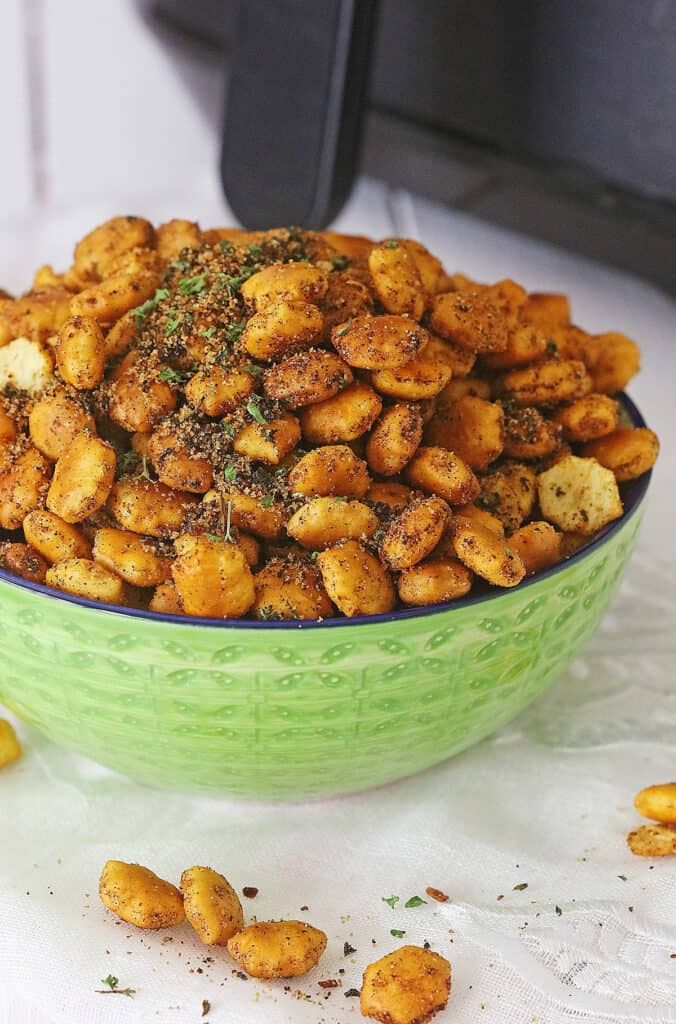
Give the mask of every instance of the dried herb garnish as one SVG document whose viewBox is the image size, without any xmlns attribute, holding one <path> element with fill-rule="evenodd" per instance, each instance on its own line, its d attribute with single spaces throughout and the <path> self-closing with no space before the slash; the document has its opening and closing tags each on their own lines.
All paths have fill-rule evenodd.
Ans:
<svg viewBox="0 0 676 1024">
<path fill-rule="evenodd" d="M 200 294 L 206 286 L 206 273 L 201 273 L 192 277 L 184 277 L 179 280 L 179 293 L 184 296 Z"/>
<path fill-rule="evenodd" d="M 277 621 L 281 619 L 281 614 L 268 604 L 269 605 L 264 605 L 257 609 L 257 617 L 264 621 Z"/>
<path fill-rule="evenodd" d="M 347 322 L 335 331 L 336 336 L 341 337 L 345 335 L 349 331 L 351 324 L 351 320 L 348 320 Z"/>
<path fill-rule="evenodd" d="M 345 255 L 339 255 L 332 258 L 331 261 L 333 268 L 340 271 L 344 270 L 348 265 L 350 261 Z"/>
<path fill-rule="evenodd" d="M 391 929 L 390 932 L 391 935 L 396 938 L 401 938 L 406 934 L 405 930 L 395 929 Z"/>
<path fill-rule="evenodd" d="M 140 323 L 150 312 L 156 308 L 160 301 L 169 297 L 169 291 L 164 288 L 158 288 L 155 292 L 154 296 L 132 311 L 138 327 Z"/>
<path fill-rule="evenodd" d="M 175 383 L 182 381 L 181 374 L 170 366 L 163 366 L 159 372 L 158 377 L 159 381 Z"/>
<path fill-rule="evenodd" d="M 140 467 L 136 473 L 136 478 L 143 478 L 151 481 L 152 478 L 147 457 L 144 453 L 140 458 Z"/>
<path fill-rule="evenodd" d="M 616 877 L 621 880 L 625 882 L 628 881 L 627 876 L 623 875 L 624 874 L 620 874 Z"/>
<path fill-rule="evenodd" d="M 253 243 L 248 246 L 248 253 L 252 260 L 258 261 L 262 258 L 263 254 L 263 249 L 258 243 Z"/>
<path fill-rule="evenodd" d="M 385 244 L 387 248 L 392 249 L 396 249 L 398 248 L 398 244 L 395 240 L 391 240 L 385 243 Z"/>
<path fill-rule="evenodd" d="M 225 329 L 224 333 L 228 342 L 235 343 L 240 337 L 246 325 L 246 321 L 242 320 L 228 325 Z"/>
<path fill-rule="evenodd" d="M 102 984 L 108 986 L 106 989 L 98 990 L 94 990 L 98 994 L 118 994 L 132 998 L 136 994 L 136 990 L 129 988 L 119 989 L 119 979 L 110 974 L 105 978 L 100 980 Z"/>
<path fill-rule="evenodd" d="M 219 283 L 219 287 L 227 289 L 229 296 L 234 297 L 241 287 L 256 271 L 255 267 L 245 265 L 240 268 L 240 274 L 236 276 L 223 273 L 217 274 L 217 279 Z"/>
<path fill-rule="evenodd" d="M 225 518 L 224 541 L 227 542 L 235 542 L 231 532 L 232 501 L 228 500 L 225 512 Z M 221 508 L 221 515 L 224 516 L 224 500 L 222 495 L 220 496 Z"/>
<path fill-rule="evenodd" d="M 117 456 L 117 471 L 119 476 L 130 474 L 136 470 L 141 460 L 140 454 L 133 450 L 129 450 Z"/>
<path fill-rule="evenodd" d="M 393 910 L 396 905 L 400 900 L 399 896 L 392 895 L 388 898 L 382 897 L 382 901 L 389 905 Z"/>
<path fill-rule="evenodd" d="M 344 942 L 343 951 L 345 957 L 349 956 L 357 951 L 355 947 L 351 946 L 351 945 L 348 941 Z"/>
<path fill-rule="evenodd" d="M 160 370 L 158 376 L 159 380 L 172 383 L 183 384 L 187 382 L 193 375 L 199 371 L 200 367 L 198 363 L 193 363 L 189 366 L 178 370 L 170 366 L 163 366 Z"/>
<path fill-rule="evenodd" d="M 223 475 L 226 480 L 233 482 L 237 480 L 238 476 L 238 471 L 236 467 L 232 465 L 228 465 L 225 469 Z"/>
<path fill-rule="evenodd" d="M 215 335 L 216 329 L 215 325 L 210 327 L 199 331 L 199 335 L 208 339 L 209 339 Z"/>
<path fill-rule="evenodd" d="M 560 906 L 556 905 L 555 908 L 555 912 L 557 916 L 562 916 L 562 910 Z"/>
<path fill-rule="evenodd" d="M 260 500 L 260 504 L 263 509 L 267 509 L 271 507 L 274 502 L 274 498 L 268 495 L 261 498 Z"/>
<path fill-rule="evenodd" d="M 166 338 L 167 337 L 171 336 L 178 327 L 180 325 L 181 321 L 179 317 L 174 315 L 169 315 L 167 318 L 167 323 L 164 334 Z"/>
<path fill-rule="evenodd" d="M 413 895 L 405 904 L 405 908 L 409 909 L 418 907 L 427 903 L 427 901 L 416 895 Z"/>
<path fill-rule="evenodd" d="M 528 888 L 528 883 L 524 882 L 522 883 L 517 884 L 513 887 L 513 891 L 523 891 Z"/>
<path fill-rule="evenodd" d="M 201 1016 L 204 1017 L 208 1014 L 211 1008 L 210 1000 L 204 999 L 202 1002 L 202 1011 Z"/>
<path fill-rule="evenodd" d="M 246 410 L 253 419 L 260 425 L 264 425 L 268 423 L 268 421 L 261 411 L 257 403 L 257 399 L 253 396 L 248 402 L 246 406 Z"/>
</svg>

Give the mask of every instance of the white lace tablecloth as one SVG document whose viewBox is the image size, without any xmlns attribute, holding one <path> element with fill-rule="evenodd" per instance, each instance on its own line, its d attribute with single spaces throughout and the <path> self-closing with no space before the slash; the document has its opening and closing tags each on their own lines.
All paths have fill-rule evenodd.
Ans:
<svg viewBox="0 0 676 1024">
<path fill-rule="evenodd" d="M 26 756 L 0 776 L 0 1020 L 5 1024 L 196 1024 L 200 1022 L 339 1024 L 359 1019 L 358 1000 L 345 994 L 360 983 L 363 966 L 399 944 L 389 929 L 405 930 L 404 942 L 429 943 L 453 962 L 453 992 L 440 1024 L 587 1024 L 676 1022 L 676 859 L 651 862 L 630 855 L 624 836 L 637 821 L 632 795 L 644 785 L 676 777 L 676 557 L 672 517 L 676 493 L 676 309 L 673 302 L 643 282 L 366 182 L 341 220 L 347 230 L 418 235 L 452 267 L 487 280 L 509 275 L 531 287 L 569 291 L 579 323 L 593 330 L 618 328 L 637 338 L 644 350 L 646 370 L 630 390 L 664 442 L 642 535 L 622 589 L 595 638 L 551 690 L 503 731 L 441 767 L 395 785 L 349 798 L 306 805 L 253 805 L 150 791 L 51 744 L 28 726 L 17 723 Z M 261 918 L 296 916 L 322 927 L 330 938 L 319 970 L 291 985 L 240 980 L 224 952 L 199 946 L 187 926 L 160 934 L 137 932 L 108 916 L 96 898 L 97 875 L 107 857 L 140 861 L 173 881 L 188 864 L 212 864 L 238 886 L 258 886 L 260 893 L 244 910 Z M 12 224 L 0 241 L 0 282 L 20 287 L 31 267 L 50 257 L 64 263 L 73 237 L 121 205 L 109 209 L 68 211 L 37 224 Z M 214 195 L 196 204 L 171 197 L 133 204 L 153 216 L 182 211 L 213 221 L 220 219 Z M 430 885 L 448 892 L 450 902 L 404 909 L 404 902 Z M 137 992 L 133 998 L 95 993 L 109 973 Z M 317 981 L 340 978 L 342 987 L 322 990 Z M 382 899 L 393 894 L 402 898 L 393 910 Z M 203 999 L 212 1009 L 201 1018 Z M 356 950 L 345 957 L 345 941 Z"/>
</svg>

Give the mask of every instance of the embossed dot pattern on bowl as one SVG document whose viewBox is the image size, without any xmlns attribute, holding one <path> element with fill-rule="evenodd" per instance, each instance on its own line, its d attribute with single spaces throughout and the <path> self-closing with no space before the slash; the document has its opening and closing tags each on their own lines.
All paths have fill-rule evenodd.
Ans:
<svg viewBox="0 0 676 1024">
<path fill-rule="evenodd" d="M 601 543 L 551 575 L 477 603 L 449 607 L 431 614 L 322 629 L 264 630 L 233 626 L 221 629 L 140 617 L 135 618 L 50 597 L 0 579 L 0 613 L 4 633 L 0 700 L 54 739 L 112 768 L 154 786 L 272 799 L 311 797 L 349 792 L 390 781 L 433 765 L 474 744 L 511 719 L 544 690 L 590 636 L 609 603 L 634 543 L 642 512 L 640 504 Z"/>
</svg>

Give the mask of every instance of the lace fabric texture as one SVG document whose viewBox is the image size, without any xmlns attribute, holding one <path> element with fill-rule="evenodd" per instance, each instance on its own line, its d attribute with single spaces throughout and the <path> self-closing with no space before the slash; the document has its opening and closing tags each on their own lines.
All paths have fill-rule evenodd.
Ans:
<svg viewBox="0 0 676 1024">
<path fill-rule="evenodd" d="M 453 994 L 439 1024 L 669 1024 L 676 1021 L 676 859 L 634 858 L 625 845 L 625 834 L 639 822 L 632 797 L 644 785 L 676 778 L 676 560 L 671 511 L 676 493 L 676 424 L 668 385 L 676 379 L 676 309 L 671 301 L 642 283 L 433 206 L 365 183 L 339 228 L 420 236 L 448 265 L 487 280 L 510 275 L 531 288 L 569 290 L 579 322 L 593 330 L 616 327 L 637 338 L 644 350 L 645 372 L 631 392 L 664 444 L 642 533 L 625 582 L 597 634 L 560 680 L 512 724 L 468 752 L 423 775 L 355 797 L 304 805 L 254 805 L 150 791 L 50 744 L 26 725 L 16 724 L 27 755 L 0 778 L 0 1022 L 16 1024 L 196 1024 L 205 998 L 213 1007 L 204 1020 L 255 1024 L 339 1024 L 359 1019 L 358 1000 L 345 993 L 360 986 L 363 967 L 403 942 L 428 943 L 453 963 Z M 244 901 L 246 918 L 303 918 L 328 932 L 328 949 L 318 969 L 306 978 L 268 984 L 241 980 L 224 950 L 201 947 L 186 924 L 170 932 L 142 933 L 114 920 L 99 903 L 96 890 L 100 868 L 108 857 L 142 862 L 173 881 L 191 864 L 212 864 L 237 887 L 257 886 L 258 897 Z M 137 992 L 133 998 L 96 994 L 109 973 Z M 424 894 L 428 885 L 445 891 L 450 901 L 441 905 Z M 428 902 L 408 910 L 404 903 L 415 894 Z M 340 988 L 323 989 L 319 980 L 338 979 Z M 400 896 L 393 908 L 382 899 Z"/>
</svg>

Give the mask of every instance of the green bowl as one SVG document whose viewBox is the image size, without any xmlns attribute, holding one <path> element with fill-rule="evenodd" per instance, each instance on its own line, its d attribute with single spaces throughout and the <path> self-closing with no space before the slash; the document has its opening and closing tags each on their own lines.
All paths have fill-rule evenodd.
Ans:
<svg viewBox="0 0 676 1024">
<path fill-rule="evenodd" d="M 471 746 L 510 720 L 546 689 L 594 632 L 616 589 L 637 537 L 649 476 L 622 486 L 626 513 L 570 559 L 509 591 L 491 589 L 449 605 L 401 611 L 358 620 L 336 619 L 318 623 L 279 623 L 188 619 L 97 605 L 0 573 L 0 618 L 3 632 L 0 701 L 54 740 L 122 773 L 154 786 L 251 798 L 294 799 L 342 794 L 386 783 L 430 767 Z M 631 420 L 641 425 L 640 414 L 624 399 Z"/>
</svg>

